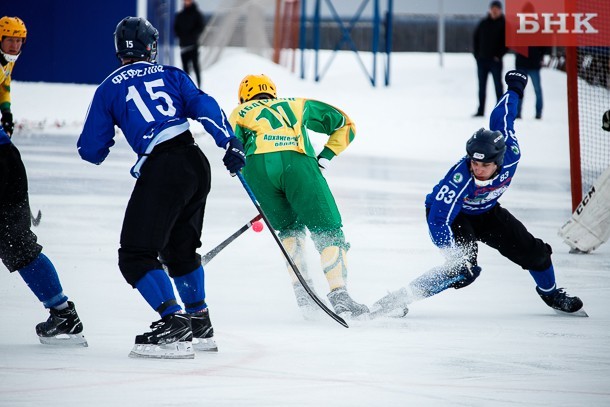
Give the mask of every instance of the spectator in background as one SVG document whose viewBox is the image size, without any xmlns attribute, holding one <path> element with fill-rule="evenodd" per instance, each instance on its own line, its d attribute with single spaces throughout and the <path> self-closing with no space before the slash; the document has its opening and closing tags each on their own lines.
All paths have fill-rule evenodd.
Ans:
<svg viewBox="0 0 610 407">
<path fill-rule="evenodd" d="M 200 36 L 204 30 L 206 21 L 203 15 L 198 9 L 194 0 L 184 0 L 184 9 L 177 14 L 174 23 L 174 31 L 179 40 L 182 64 L 184 71 L 190 74 L 191 66 L 195 73 L 198 87 L 201 87 L 201 76 L 199 62 L 199 46 L 198 41 Z"/>
<path fill-rule="evenodd" d="M 505 39 L 505 18 L 503 13 L 502 2 L 495 0 L 490 3 L 488 15 L 485 19 L 481 20 L 475 30 L 473 43 L 474 49 L 474 56 L 477 62 L 477 66 L 479 89 L 479 106 L 474 116 L 479 117 L 484 116 L 486 93 L 487 78 L 489 73 L 491 73 L 494 83 L 497 100 L 500 100 L 503 93 L 502 76 L 503 65 L 502 58 L 506 52 Z"/>
<path fill-rule="evenodd" d="M 547 47 L 528 47 L 528 55 L 526 56 L 519 53 L 516 54 L 515 65 L 516 69 L 521 70 L 526 72 L 534 88 L 536 98 L 535 111 L 535 119 L 542 119 L 543 98 L 541 85 L 540 72 L 542 65 L 544 56 L 548 51 Z M 521 117 L 522 105 L 523 99 L 520 99 L 518 105 L 517 114 L 516 118 L 520 119 Z"/>
</svg>

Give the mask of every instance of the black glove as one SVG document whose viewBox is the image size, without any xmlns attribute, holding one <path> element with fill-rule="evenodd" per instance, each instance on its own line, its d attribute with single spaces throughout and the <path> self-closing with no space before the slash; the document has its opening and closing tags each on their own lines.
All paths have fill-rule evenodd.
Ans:
<svg viewBox="0 0 610 407">
<path fill-rule="evenodd" d="M 508 90 L 512 90 L 518 94 L 519 98 L 522 98 L 524 89 L 526 87 L 528 80 L 527 74 L 525 72 L 518 70 L 512 70 L 507 72 L 505 76 L 505 81 L 508 87 Z"/>
<path fill-rule="evenodd" d="M 10 137 L 11 137 L 14 129 L 13 114 L 9 111 L 5 111 L 3 112 L 2 113 L 1 120 L 1 124 L 4 130 L 8 135 Z"/>
<path fill-rule="evenodd" d="M 227 169 L 233 174 L 235 174 L 241 170 L 244 166 L 246 161 L 245 154 L 243 150 L 244 148 L 240 140 L 236 138 L 231 138 L 226 147 L 226 152 L 224 157 L 223 162 Z"/>
<path fill-rule="evenodd" d="M 330 160 L 321 156 L 318 156 L 317 159 L 319 168 L 322 170 L 325 170 L 329 168 L 330 164 Z"/>
<path fill-rule="evenodd" d="M 459 275 L 464 277 L 451 285 L 453 288 L 458 289 L 468 286 L 478 278 L 482 270 L 480 266 L 473 265 L 469 262 L 466 262 L 466 265 L 461 268 L 459 272 Z"/>
<path fill-rule="evenodd" d="M 605 112 L 602 117 L 602 129 L 610 132 L 610 110 L 609 110 Z"/>
<path fill-rule="evenodd" d="M 335 157 L 336 154 L 330 149 L 329 148 L 325 146 L 318 156 L 317 157 L 318 165 L 321 170 L 325 170 L 329 168 L 331 160 Z"/>
</svg>

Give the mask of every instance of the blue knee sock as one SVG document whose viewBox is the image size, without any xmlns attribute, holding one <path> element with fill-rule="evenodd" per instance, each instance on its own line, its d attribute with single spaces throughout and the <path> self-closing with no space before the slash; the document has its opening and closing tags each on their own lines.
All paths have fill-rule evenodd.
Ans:
<svg viewBox="0 0 610 407">
<path fill-rule="evenodd" d="M 552 263 L 551 266 L 545 270 L 541 271 L 529 271 L 536 283 L 539 289 L 545 292 L 551 292 L 555 290 L 556 286 L 554 271 Z"/>
<path fill-rule="evenodd" d="M 56 307 L 65 303 L 69 299 L 64 294 L 58 275 L 51 261 L 41 252 L 38 257 L 29 264 L 18 271 L 19 273 L 30 289 L 43 304 L 47 308 Z"/>
<path fill-rule="evenodd" d="M 191 313 L 198 312 L 208 307 L 205 302 L 204 271 L 202 265 L 190 273 L 183 276 L 177 277 L 174 278 L 174 282 L 181 299 L 184 303 L 186 312 Z"/>
<path fill-rule="evenodd" d="M 159 313 L 161 317 L 181 311 L 181 307 L 177 303 L 171 282 L 165 271 L 158 269 L 150 271 L 136 283 L 136 287 L 140 293 L 152 308 Z"/>
</svg>

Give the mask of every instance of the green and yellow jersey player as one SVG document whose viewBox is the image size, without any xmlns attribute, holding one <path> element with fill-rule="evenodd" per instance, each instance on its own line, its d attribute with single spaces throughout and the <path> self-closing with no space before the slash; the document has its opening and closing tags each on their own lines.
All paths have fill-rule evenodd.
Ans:
<svg viewBox="0 0 610 407">
<path fill-rule="evenodd" d="M 303 249 L 305 244 L 306 229 L 309 230 L 316 249 L 320 253 L 322 267 L 330 288 L 329 299 L 336 313 L 354 317 L 370 312 L 367 307 L 354 301 L 349 295 L 346 287 L 347 275 L 346 251 L 350 248 L 343 233 L 341 215 L 331 191 L 321 171 L 326 168 L 334 157 L 344 151 L 355 137 L 355 125 L 344 112 L 328 104 L 315 100 L 300 98 L 278 98 L 275 84 L 266 75 L 248 75 L 241 82 L 238 93 L 239 104 L 232 113 L 229 120 L 237 137 L 242 141 L 247 159 L 243 174 L 272 225 L 301 272 L 308 279 Z M 297 302 L 307 318 L 316 307 L 289 268 L 292 277 Z M 308 135 L 309 130 L 329 136 L 323 150 L 317 155 Z"/>
<path fill-rule="evenodd" d="M 21 53 L 21 49 L 26 40 L 27 32 L 25 24 L 20 18 L 4 16 L 0 20 L 0 99 L 1 125 L 10 138 L 14 129 L 13 117 L 11 111 L 11 100 L 10 96 L 11 76 L 15 63 Z"/>
</svg>

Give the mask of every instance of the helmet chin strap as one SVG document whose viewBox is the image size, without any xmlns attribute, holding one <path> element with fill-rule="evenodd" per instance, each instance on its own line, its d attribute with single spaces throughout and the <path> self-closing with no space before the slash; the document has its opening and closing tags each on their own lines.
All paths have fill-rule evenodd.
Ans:
<svg viewBox="0 0 610 407">
<path fill-rule="evenodd" d="M 489 179 L 485 180 L 481 180 L 477 179 L 475 175 L 473 173 L 472 176 L 476 185 L 480 187 L 488 186 L 489 185 L 498 177 L 499 173 L 500 172 L 496 170 L 496 171 Z"/>
<path fill-rule="evenodd" d="M 7 62 L 12 62 L 14 63 L 18 58 L 21 53 L 20 51 L 17 55 L 8 54 L 3 51 L 0 48 L 0 52 L 4 58 Z"/>
<path fill-rule="evenodd" d="M 474 180 L 474 181 L 477 186 L 482 187 L 490 185 L 493 181 L 495 179 L 491 178 L 487 180 L 480 180 L 473 176 Z"/>
</svg>

